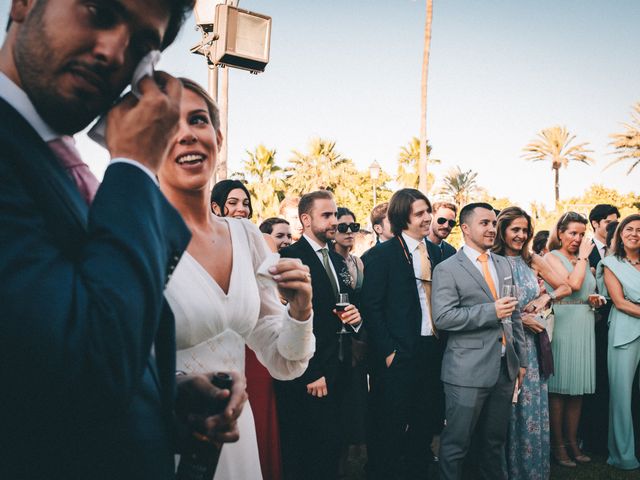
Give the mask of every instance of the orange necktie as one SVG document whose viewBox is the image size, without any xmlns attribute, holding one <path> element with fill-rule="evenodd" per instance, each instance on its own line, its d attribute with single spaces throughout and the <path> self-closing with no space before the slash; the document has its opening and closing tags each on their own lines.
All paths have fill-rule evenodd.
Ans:
<svg viewBox="0 0 640 480">
<path fill-rule="evenodd" d="M 489 255 L 485 252 L 478 256 L 478 260 L 481 265 L 484 278 L 487 283 L 490 290 L 495 300 L 498 298 L 496 288 L 491 274 L 489 268 L 488 263 Z M 503 330 L 502 335 L 502 346 L 506 345 L 506 338 Z"/>
</svg>

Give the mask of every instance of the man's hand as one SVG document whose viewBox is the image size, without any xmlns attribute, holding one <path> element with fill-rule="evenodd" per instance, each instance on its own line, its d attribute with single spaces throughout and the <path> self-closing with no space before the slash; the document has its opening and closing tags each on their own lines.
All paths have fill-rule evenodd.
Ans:
<svg viewBox="0 0 640 480">
<path fill-rule="evenodd" d="M 359 310 L 353 304 L 349 304 L 344 311 L 340 312 L 339 316 L 342 322 L 349 325 L 356 326 L 361 323 L 362 319 Z M 333 313 L 337 315 L 338 313 L 334 308 Z"/>
<path fill-rule="evenodd" d="M 302 264 L 299 259 L 291 258 L 282 259 L 275 265 L 268 270 L 273 276 L 273 280 L 277 283 L 279 292 L 281 296 L 289 305 L 289 313 L 295 320 L 305 321 L 311 316 L 312 308 L 311 300 L 312 296 L 311 279 L 308 266 Z"/>
<path fill-rule="evenodd" d="M 323 376 L 317 380 L 307 385 L 307 390 L 308 394 L 316 397 L 321 398 L 327 395 L 328 393 L 325 376 Z"/>
<path fill-rule="evenodd" d="M 503 297 L 495 301 L 496 314 L 499 319 L 503 319 L 509 317 L 514 311 L 518 304 L 518 300 L 513 297 Z"/>
<path fill-rule="evenodd" d="M 143 78 L 138 84 L 141 94 L 139 100 L 131 93 L 109 111 L 107 120 L 106 143 L 112 158 L 122 157 L 137 161 L 156 173 L 163 162 L 178 127 L 182 86 L 178 80 L 164 72 L 155 72 L 155 79 L 148 77 Z"/>
<path fill-rule="evenodd" d="M 176 377 L 178 392 L 176 402 L 176 412 L 178 416 L 191 430 L 217 443 L 225 443 L 234 442 L 239 439 L 237 420 L 240 415 L 248 397 L 246 390 L 246 381 L 244 375 L 237 372 L 229 372 L 233 380 L 231 391 L 224 389 L 220 389 L 211 383 L 214 373 L 203 375 L 182 375 Z"/>
<path fill-rule="evenodd" d="M 396 353 L 395 351 L 393 352 L 385 358 L 385 362 L 388 369 L 390 367 L 395 357 Z"/>
</svg>

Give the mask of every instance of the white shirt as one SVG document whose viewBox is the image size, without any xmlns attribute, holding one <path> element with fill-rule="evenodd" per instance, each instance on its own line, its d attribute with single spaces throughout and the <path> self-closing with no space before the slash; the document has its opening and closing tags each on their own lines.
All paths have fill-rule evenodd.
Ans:
<svg viewBox="0 0 640 480">
<path fill-rule="evenodd" d="M 421 336 L 429 336 L 433 335 L 431 320 L 431 312 L 423 282 L 419 280 L 422 276 L 422 264 L 418 247 L 421 242 L 412 238 L 403 232 L 402 236 L 407 246 L 409 252 L 412 256 L 412 261 L 415 279 L 422 313 L 421 326 Z"/>
<path fill-rule="evenodd" d="M 46 143 L 64 136 L 51 128 L 42 118 L 25 92 L 3 73 L 0 71 L 0 96 L 22 116 L 41 137 Z M 152 171 L 136 160 L 118 157 L 111 160 L 110 164 L 117 163 L 126 163 L 141 169 L 158 185 L 158 181 Z"/>
<path fill-rule="evenodd" d="M 329 249 L 327 245 L 322 246 L 305 234 L 303 236 L 314 250 L 322 265 L 324 266 L 324 261 L 323 256 L 321 250 L 324 248 Z M 329 257 L 328 261 L 335 280 L 336 284 L 339 288 L 340 283 L 335 270 L 333 263 Z M 360 324 L 354 325 L 350 325 L 351 329 L 352 327 L 357 334 L 363 322 L 358 323 Z M 351 298 L 350 301 L 351 304 Z"/>
<path fill-rule="evenodd" d="M 598 249 L 601 259 L 604 259 L 605 257 L 605 244 L 595 237 L 593 237 L 593 240 L 597 249 Z"/>
</svg>

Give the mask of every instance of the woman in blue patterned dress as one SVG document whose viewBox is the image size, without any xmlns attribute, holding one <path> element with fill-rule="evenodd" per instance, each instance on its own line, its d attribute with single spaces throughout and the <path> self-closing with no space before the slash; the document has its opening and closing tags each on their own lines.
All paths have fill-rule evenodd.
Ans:
<svg viewBox="0 0 640 480">
<path fill-rule="evenodd" d="M 528 251 L 533 234 L 531 218 L 525 211 L 517 207 L 510 207 L 501 211 L 497 221 L 497 235 L 493 251 L 498 254 L 506 256 L 512 267 L 514 284 L 519 287 L 518 300 L 525 333 L 529 366 L 521 386 L 517 403 L 513 407 L 506 450 L 506 468 L 509 479 L 526 479 L 531 480 L 548 479 L 550 474 L 549 418 L 547 380 L 540 367 L 539 356 L 540 335 L 547 336 L 546 330 L 535 316 L 547 307 L 552 299 L 565 297 L 571 293 L 570 287 L 556 274 L 542 257 Z M 539 286 L 538 276 L 548 282 L 555 289 L 548 293 L 542 292 Z"/>
</svg>

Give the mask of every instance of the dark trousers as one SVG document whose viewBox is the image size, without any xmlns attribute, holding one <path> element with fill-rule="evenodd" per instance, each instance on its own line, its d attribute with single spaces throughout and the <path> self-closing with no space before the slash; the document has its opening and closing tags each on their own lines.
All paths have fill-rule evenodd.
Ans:
<svg viewBox="0 0 640 480">
<path fill-rule="evenodd" d="M 307 393 L 306 384 L 300 381 L 276 381 L 274 385 L 276 393 L 282 450 L 283 476 L 284 480 L 335 480 L 338 476 L 338 469 L 343 442 L 340 420 L 345 391 L 350 378 L 350 357 L 348 362 L 342 362 L 336 375 L 327 383 L 328 395 L 322 398 L 314 397 Z"/>
<path fill-rule="evenodd" d="M 594 394 L 584 396 L 583 407 L 580 424 L 580 435 L 584 442 L 584 450 L 603 455 L 608 454 L 609 398 L 609 385 L 607 360 L 608 352 L 608 308 L 605 315 L 599 311 L 599 319 L 595 325 L 596 388 Z"/>
<path fill-rule="evenodd" d="M 486 388 L 466 387 L 444 383 L 446 406 L 446 418 L 447 424 L 441 435 L 440 458 L 440 480 L 456 480 L 478 478 L 485 480 L 499 480 L 505 478 L 502 466 L 504 455 L 504 448 L 512 407 L 511 403 L 515 382 L 509 378 L 505 359 L 502 359 L 498 380 L 494 386 Z"/>
<path fill-rule="evenodd" d="M 426 479 L 432 456 L 430 445 L 433 435 L 439 433 L 442 428 L 444 408 L 444 396 L 440 376 L 443 348 L 436 337 L 421 337 L 413 354 L 409 355 L 403 352 L 397 352 L 392 364 L 388 369 L 384 363 L 377 365 L 372 375 L 369 407 L 368 456 L 367 474 L 369 479 Z"/>
</svg>

